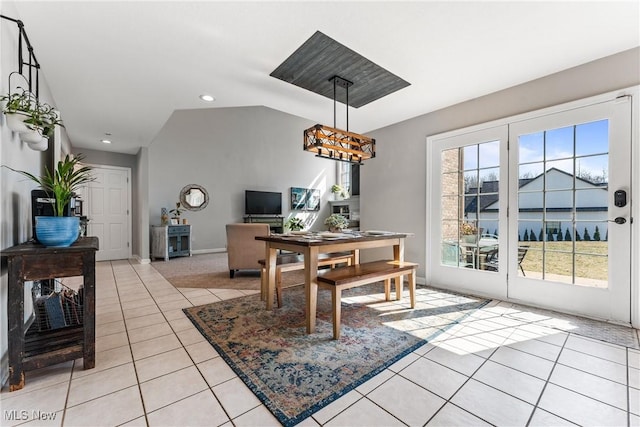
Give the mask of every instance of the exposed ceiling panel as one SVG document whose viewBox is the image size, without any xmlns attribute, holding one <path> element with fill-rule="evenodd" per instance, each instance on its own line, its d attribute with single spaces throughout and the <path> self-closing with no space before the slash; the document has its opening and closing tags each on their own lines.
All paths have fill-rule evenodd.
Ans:
<svg viewBox="0 0 640 427">
<path fill-rule="evenodd" d="M 269 75 L 334 100 L 335 89 L 335 99 L 343 103 L 347 102 L 351 107 L 358 108 L 410 85 L 409 83 L 354 51 L 322 33 L 318 30 L 290 56 Z M 352 83 L 348 87 L 348 93 L 344 90 L 334 88 L 334 76 Z"/>
</svg>

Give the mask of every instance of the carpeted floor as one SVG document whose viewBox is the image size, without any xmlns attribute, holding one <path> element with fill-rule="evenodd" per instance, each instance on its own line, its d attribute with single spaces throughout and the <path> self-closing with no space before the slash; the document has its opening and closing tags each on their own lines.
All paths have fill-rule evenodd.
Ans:
<svg viewBox="0 0 640 427">
<path fill-rule="evenodd" d="M 237 271 L 233 279 L 230 280 L 226 253 L 211 253 L 209 254 L 194 255 L 190 257 L 179 257 L 173 258 L 168 261 L 153 261 L 152 266 L 176 288 L 207 288 L 253 290 L 260 290 L 260 270 L 250 271 Z M 283 288 L 303 283 L 305 278 L 302 270 L 283 273 Z"/>
<path fill-rule="evenodd" d="M 342 300 L 342 324 L 341 340 L 332 340 L 330 292 L 322 291 L 318 293 L 318 311 L 316 333 L 305 334 L 304 294 L 303 286 L 292 287 L 283 292 L 283 308 L 266 312 L 258 294 L 185 309 L 185 313 L 242 380 L 285 426 L 297 424 L 333 401 L 366 381 L 412 351 L 423 345 L 489 301 L 418 287 L 416 309 L 409 309 L 408 294 L 400 301 L 385 302 L 382 282 L 345 291 Z"/>
</svg>

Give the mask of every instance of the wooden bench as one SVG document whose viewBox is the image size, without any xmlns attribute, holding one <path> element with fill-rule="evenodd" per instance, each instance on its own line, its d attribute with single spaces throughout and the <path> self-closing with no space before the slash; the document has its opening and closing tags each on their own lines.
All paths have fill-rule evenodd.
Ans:
<svg viewBox="0 0 640 427">
<path fill-rule="evenodd" d="M 299 270 L 304 270 L 304 256 L 292 253 L 278 255 L 276 259 L 276 295 L 278 307 L 282 307 L 282 273 L 285 272 Z M 345 263 L 351 266 L 353 259 L 353 254 L 350 252 L 336 252 L 334 253 L 321 253 L 318 257 L 318 266 L 321 267 L 329 266 L 333 268 L 338 264 Z M 261 266 L 261 300 L 266 300 L 267 291 L 266 262 L 264 258 L 258 261 Z"/>
<path fill-rule="evenodd" d="M 337 340 L 340 336 L 341 296 L 342 290 L 384 280 L 385 284 L 385 300 L 390 301 L 391 278 L 401 278 L 405 275 L 409 275 L 409 286 L 411 309 L 415 308 L 416 271 L 418 264 L 414 263 L 389 260 L 383 260 L 337 268 L 319 272 L 317 279 L 319 288 L 332 290 L 333 322 L 333 337 Z M 396 285 L 396 300 L 401 299 L 402 283 Z"/>
</svg>

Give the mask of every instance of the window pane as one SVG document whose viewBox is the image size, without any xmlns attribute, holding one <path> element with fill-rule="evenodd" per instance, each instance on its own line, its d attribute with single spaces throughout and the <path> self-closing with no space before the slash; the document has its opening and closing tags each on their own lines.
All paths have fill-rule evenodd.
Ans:
<svg viewBox="0 0 640 427">
<path fill-rule="evenodd" d="M 480 179 L 480 191 L 483 193 L 497 193 L 499 190 L 498 183 L 499 185 L 499 168 L 492 168 L 490 169 L 483 169 L 479 171 Z"/>
<path fill-rule="evenodd" d="M 564 191 L 551 191 L 546 193 L 545 198 L 545 208 L 547 215 L 547 219 L 554 219 L 567 221 L 571 221 L 573 217 L 573 190 L 566 190 Z"/>
<path fill-rule="evenodd" d="M 459 218 L 459 197 L 456 195 L 452 196 L 442 196 L 441 201 L 441 215 L 442 219 L 453 220 L 457 221 Z"/>
<path fill-rule="evenodd" d="M 458 171 L 459 167 L 459 156 L 460 150 L 457 148 L 453 148 L 455 149 L 443 150 L 441 154 L 441 172 L 453 172 Z"/>
<path fill-rule="evenodd" d="M 477 169 L 472 171 L 468 171 L 464 172 L 464 176 L 465 192 L 467 194 L 474 193 L 478 193 L 478 173 Z"/>
<path fill-rule="evenodd" d="M 576 155 L 579 156 L 594 154 L 608 153 L 609 149 L 608 136 L 608 120 L 602 120 L 583 124 L 576 126 Z"/>
<path fill-rule="evenodd" d="M 545 185 L 547 189 L 573 188 L 574 185 L 573 180 L 573 159 L 567 159 L 565 160 L 560 160 L 548 162 L 546 164 L 546 170 Z"/>
<path fill-rule="evenodd" d="M 603 221 L 601 222 L 581 222 L 576 223 L 577 234 L 580 238 L 576 243 L 576 251 L 585 254 L 594 254 L 607 255 L 607 243 L 608 238 L 607 223 Z"/>
<path fill-rule="evenodd" d="M 499 166 L 499 147 L 499 141 L 490 142 L 479 144 L 479 159 L 478 168 L 493 168 Z"/>
<path fill-rule="evenodd" d="M 520 135 L 518 139 L 519 163 L 525 163 L 542 161 L 544 156 L 544 132 L 539 132 L 525 135 Z"/>
<path fill-rule="evenodd" d="M 547 250 L 545 257 L 545 268 L 544 266 L 545 279 L 568 283 L 573 283 L 573 255 L 569 253 L 551 251 Z"/>
<path fill-rule="evenodd" d="M 478 149 L 477 145 L 468 146 L 463 148 L 463 155 L 464 163 L 463 161 L 464 170 L 476 169 L 478 166 Z"/>
<path fill-rule="evenodd" d="M 524 242 L 534 242 L 541 241 L 541 237 L 544 238 L 542 221 L 527 221 L 519 220 L 518 227 L 519 241 Z"/>
<path fill-rule="evenodd" d="M 575 283 L 581 285 L 606 288 L 608 279 L 608 260 L 607 256 L 597 256 L 576 254 L 575 258 L 576 262 Z"/>
<path fill-rule="evenodd" d="M 460 266 L 460 249 L 456 241 L 442 241 L 441 264 L 456 267 Z"/>
<path fill-rule="evenodd" d="M 596 220 L 600 219 L 605 220 L 608 216 L 608 193 L 606 188 L 591 187 L 591 189 L 580 189 L 575 191 L 576 203 L 576 220 Z"/>
<path fill-rule="evenodd" d="M 459 221 L 457 220 L 451 221 L 453 220 L 444 220 L 441 222 L 442 226 L 442 235 L 443 241 L 456 242 L 458 241 L 459 231 Z"/>
<path fill-rule="evenodd" d="M 533 183 L 529 184 L 528 183 L 535 178 L 543 174 L 544 168 L 544 164 L 541 162 L 537 163 L 534 163 L 522 165 L 519 166 L 519 174 L 520 184 L 521 188 L 525 183 L 529 186 L 533 185 Z"/>
<path fill-rule="evenodd" d="M 451 173 L 442 173 L 441 191 L 443 195 L 457 195 L 459 191 L 459 173 L 455 172 Z"/>
<path fill-rule="evenodd" d="M 588 242 L 595 241 L 596 234 L 600 237 L 600 240 L 603 240 L 602 232 L 600 227 L 601 223 L 600 222 L 584 221 L 576 222 L 575 228 L 576 232 L 576 241 L 583 241 Z M 596 233 L 596 226 L 598 229 L 598 233 Z"/>
<path fill-rule="evenodd" d="M 524 274 L 526 277 L 543 279 L 543 260 L 542 243 L 530 243 L 529 247 L 519 263 L 522 269 L 518 268 L 518 274 L 521 278 Z"/>
<path fill-rule="evenodd" d="M 562 128 L 547 131 L 545 135 L 545 155 L 547 160 L 566 158 L 572 158 L 574 154 L 573 138 L 574 126 Z"/>
<path fill-rule="evenodd" d="M 576 186 L 582 188 L 595 186 L 601 186 L 608 182 L 608 155 L 599 156 L 581 157 L 576 159 L 576 176 L 581 179 L 577 181 Z"/>
<path fill-rule="evenodd" d="M 532 218 L 524 213 L 532 212 L 542 212 L 543 208 L 543 192 L 534 192 L 528 193 L 522 192 L 518 194 L 518 203 L 520 214 L 519 218 L 526 219 L 530 219 Z"/>
</svg>

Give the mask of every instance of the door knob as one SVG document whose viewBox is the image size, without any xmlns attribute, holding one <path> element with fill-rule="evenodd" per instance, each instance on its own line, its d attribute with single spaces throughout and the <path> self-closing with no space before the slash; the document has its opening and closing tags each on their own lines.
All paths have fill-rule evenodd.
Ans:
<svg viewBox="0 0 640 427">
<path fill-rule="evenodd" d="M 624 224 L 626 223 L 626 219 L 623 217 L 618 217 L 614 219 L 614 222 L 617 224 Z"/>
</svg>

